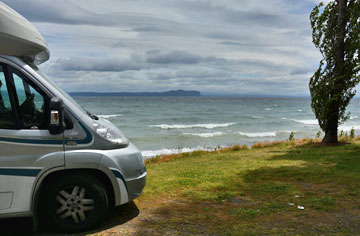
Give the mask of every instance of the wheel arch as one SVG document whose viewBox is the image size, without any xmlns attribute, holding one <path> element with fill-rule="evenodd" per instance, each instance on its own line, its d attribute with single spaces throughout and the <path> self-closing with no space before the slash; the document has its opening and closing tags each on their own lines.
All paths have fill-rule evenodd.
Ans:
<svg viewBox="0 0 360 236">
<path fill-rule="evenodd" d="M 34 206 L 34 202 L 36 201 L 36 193 L 41 194 L 41 190 L 42 191 L 44 186 L 50 182 L 54 178 L 58 178 L 64 175 L 70 174 L 73 173 L 78 173 L 76 174 L 82 173 L 90 175 L 96 178 L 101 181 L 104 185 L 106 189 L 109 199 L 109 205 L 112 206 L 115 204 L 115 192 L 114 187 L 109 177 L 103 171 L 96 169 L 78 168 L 80 169 L 64 169 L 53 171 L 42 178 L 41 183 L 40 183 L 35 191 L 35 194 L 32 205 Z"/>
<path fill-rule="evenodd" d="M 81 173 L 93 176 L 101 182 L 105 187 L 108 196 L 109 202 L 109 207 L 115 206 L 115 191 L 114 187 L 110 178 L 107 174 L 100 170 L 96 169 L 80 168 L 74 169 L 54 169 L 50 171 L 46 174 L 42 175 L 36 185 L 33 195 L 32 204 L 31 204 L 33 215 L 34 226 L 34 230 L 36 230 L 38 226 L 39 214 L 41 210 L 41 198 L 43 194 L 44 188 L 47 184 L 51 183 L 52 179 L 59 178 L 62 176 L 67 175 L 74 173 L 78 174 Z"/>
</svg>

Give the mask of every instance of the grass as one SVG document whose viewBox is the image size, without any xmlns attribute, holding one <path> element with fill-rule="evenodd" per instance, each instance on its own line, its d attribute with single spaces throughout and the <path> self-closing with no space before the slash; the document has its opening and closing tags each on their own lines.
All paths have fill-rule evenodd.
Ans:
<svg viewBox="0 0 360 236">
<path fill-rule="evenodd" d="M 351 144 L 327 147 L 321 145 L 314 140 L 308 139 L 284 142 L 262 143 L 256 144 L 251 148 L 238 145 L 230 148 L 208 152 L 203 151 L 158 157 L 147 161 L 148 178 L 146 187 L 141 197 L 135 201 L 139 211 L 149 215 L 139 222 L 136 235 L 360 235 L 360 140 L 351 139 Z"/>
</svg>

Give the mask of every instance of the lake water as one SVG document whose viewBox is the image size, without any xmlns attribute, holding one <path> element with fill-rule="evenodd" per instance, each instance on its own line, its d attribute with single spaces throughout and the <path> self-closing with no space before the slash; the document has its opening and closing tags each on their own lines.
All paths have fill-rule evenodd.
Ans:
<svg viewBox="0 0 360 236">
<path fill-rule="evenodd" d="M 109 120 L 119 127 L 131 142 L 135 144 L 142 152 L 145 157 L 150 157 L 158 155 L 190 151 L 200 149 L 213 149 L 219 146 L 223 147 L 238 144 L 245 144 L 250 145 L 258 141 L 286 140 L 291 132 L 295 132 L 295 138 L 314 137 L 320 129 L 310 106 L 310 98 L 270 98 L 216 97 L 87 97 L 74 97 L 84 108 L 92 113 Z M 352 127 L 356 130 L 356 134 L 360 134 L 360 98 L 353 100 L 348 109 L 351 113 L 350 119 L 344 124 L 340 126 L 340 130 L 350 131 Z"/>
</svg>

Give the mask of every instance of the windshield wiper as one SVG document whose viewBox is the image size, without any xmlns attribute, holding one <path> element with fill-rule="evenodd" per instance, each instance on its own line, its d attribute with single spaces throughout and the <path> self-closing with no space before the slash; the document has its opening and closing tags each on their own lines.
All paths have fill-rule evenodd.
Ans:
<svg viewBox="0 0 360 236">
<path fill-rule="evenodd" d="M 95 120 L 99 120 L 99 118 L 95 115 L 91 114 L 90 112 L 85 110 L 88 116 Z"/>
</svg>

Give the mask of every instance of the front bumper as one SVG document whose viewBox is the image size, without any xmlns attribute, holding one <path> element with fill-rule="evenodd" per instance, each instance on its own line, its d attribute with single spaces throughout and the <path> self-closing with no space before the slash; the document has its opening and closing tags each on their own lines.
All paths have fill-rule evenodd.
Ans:
<svg viewBox="0 0 360 236">
<path fill-rule="evenodd" d="M 146 181 L 147 172 L 145 171 L 142 175 L 137 178 L 130 180 L 128 180 L 126 184 L 127 184 L 128 193 L 129 201 L 133 200 L 141 195 L 143 188 L 145 187 Z"/>
<path fill-rule="evenodd" d="M 146 181 L 146 169 L 143 158 L 140 151 L 132 144 L 130 143 L 128 147 L 120 149 L 108 150 L 104 152 L 99 168 L 103 170 L 111 176 L 112 181 L 114 190 L 115 198 L 115 205 L 117 206 L 123 204 L 136 198 L 140 195 L 145 185 Z"/>
</svg>

